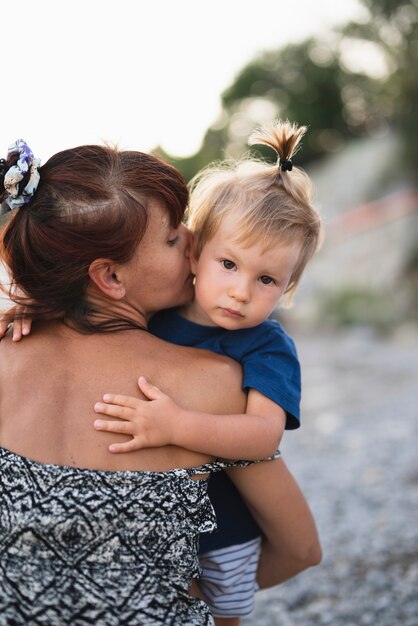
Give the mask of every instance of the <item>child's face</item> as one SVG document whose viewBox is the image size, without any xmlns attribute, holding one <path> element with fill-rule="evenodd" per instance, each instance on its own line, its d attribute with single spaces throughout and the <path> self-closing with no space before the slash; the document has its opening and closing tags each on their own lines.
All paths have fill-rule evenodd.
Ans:
<svg viewBox="0 0 418 626">
<path fill-rule="evenodd" d="M 300 245 L 283 243 L 267 249 L 260 244 L 246 245 L 236 241 L 235 219 L 228 217 L 223 222 L 213 238 L 206 243 L 198 260 L 192 260 L 192 270 L 196 277 L 195 286 L 195 299 L 189 310 L 191 320 L 204 325 L 214 325 L 233 330 L 256 326 L 268 318 L 287 287 L 300 255 Z"/>
</svg>

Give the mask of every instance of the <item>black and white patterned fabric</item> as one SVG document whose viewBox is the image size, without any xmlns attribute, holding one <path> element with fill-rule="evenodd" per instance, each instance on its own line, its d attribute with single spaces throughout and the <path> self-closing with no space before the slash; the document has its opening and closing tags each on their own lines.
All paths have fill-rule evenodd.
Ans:
<svg viewBox="0 0 418 626">
<path fill-rule="evenodd" d="M 37 463 L 0 447 L 0 626 L 84 626 L 90 624 L 97 626 L 182 626 L 197 626 L 214 624 L 207 605 L 189 594 L 191 579 L 199 576 L 197 545 L 199 533 L 211 531 L 216 527 L 214 512 L 207 495 L 207 479 L 193 480 L 191 476 L 221 469 L 231 465 L 248 465 L 248 462 L 224 463 L 218 462 L 190 469 L 176 469 L 164 472 L 117 472 L 93 470 Z"/>
</svg>

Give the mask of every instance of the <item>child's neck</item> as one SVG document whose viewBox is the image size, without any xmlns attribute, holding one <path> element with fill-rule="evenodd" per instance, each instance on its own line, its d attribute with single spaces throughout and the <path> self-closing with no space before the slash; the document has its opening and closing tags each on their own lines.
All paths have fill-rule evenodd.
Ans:
<svg viewBox="0 0 418 626">
<path fill-rule="evenodd" d="M 178 309 L 180 315 L 186 319 L 197 324 L 204 326 L 210 326 L 214 327 L 216 326 L 207 314 L 201 308 L 194 298 L 189 304 L 183 306 Z"/>
</svg>

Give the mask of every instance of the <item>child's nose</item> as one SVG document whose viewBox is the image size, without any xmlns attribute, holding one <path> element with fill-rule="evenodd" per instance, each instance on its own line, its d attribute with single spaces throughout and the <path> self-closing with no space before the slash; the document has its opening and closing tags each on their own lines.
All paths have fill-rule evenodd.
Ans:
<svg viewBox="0 0 418 626">
<path fill-rule="evenodd" d="M 250 291 L 249 286 L 247 282 L 243 280 L 237 280 L 230 286 L 229 293 L 230 297 L 240 302 L 244 303 L 249 301 L 250 295 Z"/>
</svg>

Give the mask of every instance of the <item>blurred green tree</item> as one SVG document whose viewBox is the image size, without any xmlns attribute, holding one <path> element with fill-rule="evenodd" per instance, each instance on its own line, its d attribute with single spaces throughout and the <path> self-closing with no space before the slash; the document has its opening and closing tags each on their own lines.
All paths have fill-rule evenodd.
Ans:
<svg viewBox="0 0 418 626">
<path fill-rule="evenodd" d="M 308 125 L 309 131 L 303 149 L 298 158 L 302 164 L 329 152 L 338 151 L 344 144 L 347 138 L 366 132 L 369 120 L 373 118 L 373 102 L 363 94 L 375 91 L 374 80 L 364 74 L 347 71 L 342 67 L 337 36 L 327 43 L 311 38 L 301 43 L 289 45 L 279 50 L 265 52 L 243 68 L 233 83 L 222 95 L 222 112 L 220 118 L 207 130 L 200 151 L 188 158 L 177 158 L 159 149 L 155 150 L 179 168 L 188 180 L 202 167 L 210 162 L 227 157 L 241 156 L 248 148 L 246 143 L 249 135 L 256 126 L 280 117 Z M 275 158 L 268 149 L 260 148 L 258 152 L 269 158 Z M 350 108 L 349 103 L 354 100 L 357 105 Z"/>
<path fill-rule="evenodd" d="M 418 159 L 418 117 L 416 111 L 418 99 L 418 0 L 361 0 L 368 10 L 369 18 L 363 23 L 352 23 L 343 28 L 343 36 L 354 40 L 372 43 L 377 46 L 385 58 L 387 69 L 387 76 L 382 89 L 378 94 L 387 119 L 399 132 L 403 141 L 405 162 L 414 177 L 418 177 L 417 163 Z"/>
<path fill-rule="evenodd" d="M 267 52 L 244 68 L 234 83 L 222 96 L 222 104 L 229 116 L 226 151 L 234 156 L 241 153 L 249 134 L 256 124 L 268 121 L 275 117 L 287 118 L 309 127 L 309 133 L 304 142 L 303 151 L 297 158 L 302 165 L 327 153 L 340 150 L 348 139 L 369 131 L 375 124 L 374 120 L 378 113 L 376 102 L 370 95 L 378 89 L 378 82 L 366 74 L 349 70 L 343 64 L 339 37 L 334 34 L 326 41 L 311 38 L 299 44 L 289 45 L 279 51 Z"/>
<path fill-rule="evenodd" d="M 207 130 L 199 152 L 187 158 L 177 158 L 159 149 L 155 150 L 179 168 L 188 180 L 200 169 L 210 162 L 224 158 L 241 156 L 247 149 L 246 139 L 255 127 L 279 117 L 307 125 L 309 129 L 302 151 L 298 156 L 299 163 L 304 164 L 325 154 L 340 150 L 350 138 L 383 131 L 394 124 L 404 137 L 409 160 L 414 160 L 418 155 L 418 117 L 414 111 L 418 98 L 418 72 L 412 70 L 418 63 L 417 18 L 417 0 L 362 0 L 368 11 L 368 16 L 362 23 L 351 23 L 342 29 L 330 33 L 326 40 L 313 38 L 259 55 L 243 68 L 233 83 L 222 95 L 222 112 L 220 118 Z M 267 158 L 275 158 L 268 149 L 256 149 Z"/>
</svg>

